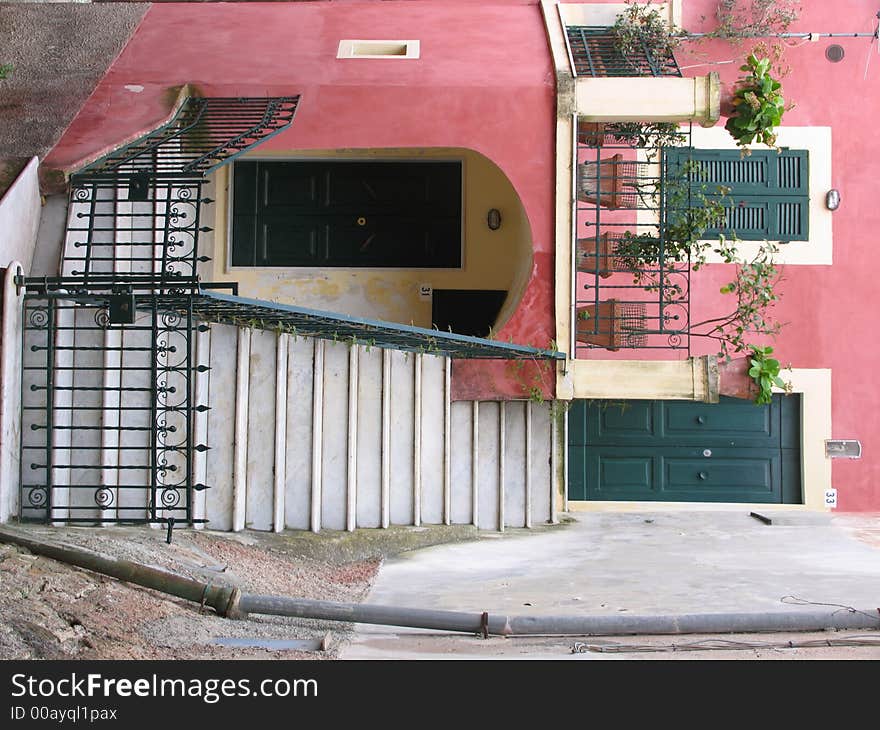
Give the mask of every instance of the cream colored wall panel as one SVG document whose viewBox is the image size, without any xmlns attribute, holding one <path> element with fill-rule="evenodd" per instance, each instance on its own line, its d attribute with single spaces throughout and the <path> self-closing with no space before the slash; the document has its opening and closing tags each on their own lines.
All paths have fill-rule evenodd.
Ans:
<svg viewBox="0 0 880 730">
<path fill-rule="evenodd" d="M 288 383 L 286 469 L 285 526 L 289 529 L 309 529 L 311 508 L 312 460 L 312 431 L 314 340 L 302 337 L 289 337 L 288 342 Z"/>
</svg>

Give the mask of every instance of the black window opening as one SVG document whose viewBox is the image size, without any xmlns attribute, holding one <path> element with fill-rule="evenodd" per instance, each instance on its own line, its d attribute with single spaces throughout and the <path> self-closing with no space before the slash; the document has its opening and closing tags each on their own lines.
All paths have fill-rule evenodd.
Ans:
<svg viewBox="0 0 880 730">
<path fill-rule="evenodd" d="M 442 290 L 434 289 L 432 301 L 432 326 L 441 331 L 478 337 L 488 337 L 506 299 L 508 291 L 500 290 Z"/>
<path fill-rule="evenodd" d="M 263 161 L 236 161 L 233 173 L 232 266 L 295 267 L 461 268 L 462 264 L 462 163 L 458 161 Z"/>
<path fill-rule="evenodd" d="M 726 208 L 726 219 L 723 227 L 706 229 L 705 238 L 736 235 L 741 240 L 804 241 L 809 239 L 809 157 L 806 150 L 753 150 L 746 156 L 734 149 L 669 148 L 665 150 L 667 176 L 681 177 L 688 173 L 694 184 L 699 185 L 707 197 L 712 197 L 720 185 L 729 190 L 721 199 Z"/>
</svg>

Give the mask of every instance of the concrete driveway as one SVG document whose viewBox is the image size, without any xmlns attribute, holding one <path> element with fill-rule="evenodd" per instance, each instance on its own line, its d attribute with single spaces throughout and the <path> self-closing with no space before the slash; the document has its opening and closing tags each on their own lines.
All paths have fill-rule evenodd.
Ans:
<svg viewBox="0 0 880 730">
<path fill-rule="evenodd" d="M 880 515 L 838 515 L 790 512 L 764 512 L 773 522 L 768 525 L 744 511 L 695 510 L 685 512 L 575 513 L 568 524 L 486 535 L 477 541 L 437 546 L 407 553 L 385 562 L 373 587 L 367 603 L 509 614 L 578 615 L 661 615 L 817 610 L 816 604 L 837 604 L 875 612 L 880 603 Z M 829 647 L 855 632 L 813 634 L 635 637 L 617 639 L 576 637 L 489 639 L 424 631 L 361 625 L 352 644 L 341 654 L 345 659 L 450 658 L 702 658 L 880 658 L 880 632 L 867 632 L 874 646 Z M 821 643 L 825 649 L 772 647 L 783 641 Z M 701 641 L 712 641 L 713 650 L 690 651 Z"/>
</svg>

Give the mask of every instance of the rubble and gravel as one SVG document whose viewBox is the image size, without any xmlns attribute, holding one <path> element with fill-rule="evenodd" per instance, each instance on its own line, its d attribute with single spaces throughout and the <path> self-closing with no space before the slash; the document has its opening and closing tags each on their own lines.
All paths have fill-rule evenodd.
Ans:
<svg viewBox="0 0 880 730">
<path fill-rule="evenodd" d="M 0 659 L 258 659 L 335 658 L 352 631 L 348 624 L 270 616 L 255 616 L 239 621 L 223 618 L 190 602 L 51 560 L 7 544 L 0 544 Z M 464 533 L 441 537 L 431 529 L 393 528 L 377 537 L 375 530 L 321 535 L 290 533 L 225 533 L 195 530 L 176 530 L 171 545 L 166 544 L 164 530 L 141 527 L 94 527 L 62 528 L 31 526 L 25 528 L 30 538 L 78 546 L 112 557 L 140 562 L 205 582 L 237 586 L 244 591 L 357 603 L 365 599 L 383 556 L 416 545 L 470 536 Z M 264 647 L 303 644 L 292 640 L 307 640 L 316 650 Z M 222 640 L 234 640 L 246 646 L 223 646 Z M 325 649 L 316 649 L 323 639 Z"/>
</svg>

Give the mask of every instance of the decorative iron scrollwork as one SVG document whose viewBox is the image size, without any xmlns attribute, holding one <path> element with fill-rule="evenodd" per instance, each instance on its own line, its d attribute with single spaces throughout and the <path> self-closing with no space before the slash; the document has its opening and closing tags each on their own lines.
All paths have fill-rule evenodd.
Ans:
<svg viewBox="0 0 880 730">
<path fill-rule="evenodd" d="M 102 510 L 107 510 L 112 506 L 115 500 L 113 491 L 109 488 L 103 487 L 95 491 L 94 500 L 97 506 Z"/>
<path fill-rule="evenodd" d="M 45 487 L 30 487 L 27 499 L 27 501 L 32 508 L 42 508 L 46 506 L 48 501 L 48 489 Z"/>
</svg>

